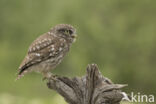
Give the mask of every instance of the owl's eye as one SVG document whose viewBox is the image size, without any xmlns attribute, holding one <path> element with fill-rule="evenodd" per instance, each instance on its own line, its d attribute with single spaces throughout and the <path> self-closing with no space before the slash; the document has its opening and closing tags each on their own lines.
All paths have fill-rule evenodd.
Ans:
<svg viewBox="0 0 156 104">
<path fill-rule="evenodd" d="M 68 30 L 70 35 L 74 33 L 73 32 L 72 30 Z"/>
<path fill-rule="evenodd" d="M 64 34 L 69 35 L 73 34 L 72 30 L 62 29 L 60 29 L 59 32 Z"/>
<path fill-rule="evenodd" d="M 63 33 L 67 30 L 64 29 L 60 29 L 59 32 Z"/>
<path fill-rule="evenodd" d="M 65 30 L 65 32 L 63 33 L 70 35 L 74 33 L 70 30 Z"/>
</svg>

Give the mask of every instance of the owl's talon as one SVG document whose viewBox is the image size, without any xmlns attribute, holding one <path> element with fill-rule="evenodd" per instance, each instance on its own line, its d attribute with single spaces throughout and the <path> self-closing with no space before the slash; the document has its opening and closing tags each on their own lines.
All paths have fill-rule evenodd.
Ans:
<svg viewBox="0 0 156 104">
<path fill-rule="evenodd" d="M 43 81 L 48 80 L 52 79 L 50 80 L 56 80 L 57 75 L 53 75 L 52 73 L 48 76 L 46 76 L 42 78 Z"/>
<path fill-rule="evenodd" d="M 57 75 L 51 75 L 50 79 L 55 80 L 56 80 Z"/>
</svg>

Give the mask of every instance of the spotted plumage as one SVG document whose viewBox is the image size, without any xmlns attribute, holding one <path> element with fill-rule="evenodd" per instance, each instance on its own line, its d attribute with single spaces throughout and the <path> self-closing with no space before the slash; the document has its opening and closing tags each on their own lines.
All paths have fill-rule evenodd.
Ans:
<svg viewBox="0 0 156 104">
<path fill-rule="evenodd" d="M 48 32 L 42 35 L 35 40 L 30 46 L 28 50 L 27 54 L 24 59 L 19 68 L 19 71 L 17 79 L 21 78 L 23 75 L 29 72 L 35 71 L 36 72 L 42 73 L 44 77 L 49 78 L 51 75 L 50 70 L 55 68 L 62 60 L 63 58 L 69 50 L 71 45 L 74 41 L 76 36 L 76 30 L 70 25 L 64 24 L 61 24 L 57 25 Z"/>
</svg>

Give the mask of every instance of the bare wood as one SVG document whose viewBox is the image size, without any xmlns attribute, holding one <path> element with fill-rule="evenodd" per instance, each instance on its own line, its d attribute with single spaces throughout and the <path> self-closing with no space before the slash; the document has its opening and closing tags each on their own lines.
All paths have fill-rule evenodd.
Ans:
<svg viewBox="0 0 156 104">
<path fill-rule="evenodd" d="M 67 103 L 68 102 L 70 104 L 120 104 L 120 102 L 124 96 L 123 95 L 120 89 L 126 86 L 127 85 L 117 84 L 113 84 L 113 82 L 107 78 L 102 75 L 99 70 L 96 64 L 90 64 L 92 65 L 88 65 L 86 75 L 82 77 L 76 77 L 72 78 L 64 77 L 57 76 L 50 78 L 47 84 L 49 88 L 54 90 L 58 92 L 61 96 L 63 96 Z"/>
</svg>

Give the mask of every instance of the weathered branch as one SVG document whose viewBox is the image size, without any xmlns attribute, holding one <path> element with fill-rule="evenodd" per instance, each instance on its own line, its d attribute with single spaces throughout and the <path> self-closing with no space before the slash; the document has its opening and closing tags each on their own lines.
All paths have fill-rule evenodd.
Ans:
<svg viewBox="0 0 156 104">
<path fill-rule="evenodd" d="M 100 73 L 98 68 L 97 65 L 93 64 L 89 65 L 88 66 L 86 75 L 80 78 L 81 77 L 77 77 L 71 78 L 65 77 L 55 76 L 55 78 L 53 77 L 50 79 L 49 80 L 47 84 L 49 88 L 54 90 L 58 92 L 59 94 L 63 96 L 66 101 L 70 104 L 119 104 L 123 97 L 124 97 L 120 90 L 122 88 L 126 86 L 126 85 L 117 84 L 113 84 L 108 78 L 106 78 Z"/>
</svg>

